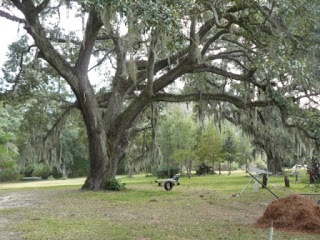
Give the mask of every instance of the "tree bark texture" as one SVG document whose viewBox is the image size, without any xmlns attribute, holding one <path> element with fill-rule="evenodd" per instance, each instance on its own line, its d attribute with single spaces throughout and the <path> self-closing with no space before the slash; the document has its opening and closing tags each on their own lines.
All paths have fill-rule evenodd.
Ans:
<svg viewBox="0 0 320 240">
<path fill-rule="evenodd" d="M 96 99 L 95 100 L 93 89 L 89 87 L 83 87 L 83 93 L 81 99 L 81 110 L 87 131 L 89 146 L 90 172 L 88 177 L 85 183 L 82 188 L 92 190 L 99 190 L 103 188 L 105 177 L 107 160 L 108 160 L 106 144 L 106 133 L 104 129 L 102 117 Z"/>
</svg>

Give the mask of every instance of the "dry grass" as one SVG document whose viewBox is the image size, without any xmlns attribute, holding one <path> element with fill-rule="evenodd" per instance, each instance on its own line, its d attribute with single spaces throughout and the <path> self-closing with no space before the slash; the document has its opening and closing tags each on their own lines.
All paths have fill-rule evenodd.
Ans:
<svg viewBox="0 0 320 240">
<path fill-rule="evenodd" d="M 124 239 L 157 239 L 260 239 L 268 239 L 269 229 L 256 228 L 253 224 L 263 213 L 269 203 L 275 198 L 267 192 L 262 190 L 258 193 L 252 193 L 252 187 L 239 197 L 231 197 L 232 193 L 237 193 L 243 188 L 249 179 L 242 174 L 232 176 L 210 176 L 187 179 L 183 178 L 181 186 L 174 187 L 172 191 L 168 192 L 154 183 L 154 178 L 137 177 L 132 179 L 123 179 L 127 184 L 127 190 L 120 192 L 91 192 L 79 190 L 81 183 L 77 186 L 41 188 L 35 189 L 24 189 L 0 190 L 0 223 L 4 217 L 8 219 L 6 231 L 0 228 L 6 235 L 16 233 L 14 239 L 38 240 L 51 239 L 65 240 L 70 239 L 79 240 Z M 312 240 L 319 239 L 319 236 L 313 235 L 276 231 L 273 239 L 287 239 Z M 7 196 L 12 197 L 13 202 L 17 202 L 17 204 L 5 209 L 1 199 Z M 280 187 L 273 190 L 282 195 L 286 195 L 295 190 Z"/>
<path fill-rule="evenodd" d="M 47 187 L 68 186 L 76 186 L 84 184 L 85 178 L 77 178 L 75 179 L 58 180 L 36 181 L 25 182 L 13 183 L 1 183 L 0 186 L 0 190 L 12 189 L 16 189 L 37 188 Z"/>
</svg>

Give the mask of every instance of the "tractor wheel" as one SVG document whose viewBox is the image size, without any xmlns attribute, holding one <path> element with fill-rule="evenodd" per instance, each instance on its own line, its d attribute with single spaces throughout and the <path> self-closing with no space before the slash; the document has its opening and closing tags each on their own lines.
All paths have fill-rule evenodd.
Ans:
<svg viewBox="0 0 320 240">
<path fill-rule="evenodd" d="M 170 181 L 166 181 L 164 184 L 164 186 L 165 190 L 170 191 L 173 187 L 173 183 Z"/>
</svg>

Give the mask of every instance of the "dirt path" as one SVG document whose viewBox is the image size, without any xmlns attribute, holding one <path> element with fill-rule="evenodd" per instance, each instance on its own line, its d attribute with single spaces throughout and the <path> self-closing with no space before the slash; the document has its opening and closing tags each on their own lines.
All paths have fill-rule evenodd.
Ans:
<svg viewBox="0 0 320 240">
<path fill-rule="evenodd" d="M 11 232 L 6 229 L 11 225 L 17 220 L 16 211 L 14 210 L 23 211 L 23 209 L 38 205 L 39 203 L 37 196 L 38 195 L 31 191 L 18 191 L 20 192 L 12 191 L 8 192 L 0 192 L 0 240 L 17 240 L 21 239 L 18 232 Z M 1 211 L 13 211 L 8 214 L 1 214 Z"/>
</svg>

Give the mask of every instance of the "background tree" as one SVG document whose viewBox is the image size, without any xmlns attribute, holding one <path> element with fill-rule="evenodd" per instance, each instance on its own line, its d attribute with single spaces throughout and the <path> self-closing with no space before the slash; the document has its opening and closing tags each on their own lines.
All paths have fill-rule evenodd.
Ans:
<svg viewBox="0 0 320 240">
<path fill-rule="evenodd" d="M 192 174 L 191 172 L 193 167 L 193 164 L 198 157 L 197 156 L 195 151 L 189 148 L 190 149 L 177 149 L 174 153 L 172 157 L 177 161 L 182 164 L 186 168 L 188 177 L 190 178 Z"/>
<path fill-rule="evenodd" d="M 7 104 L 6 105 L 0 102 L 0 181 L 9 181 L 18 180 L 19 176 L 18 162 L 19 154 L 17 143 L 17 127 L 20 121 L 22 113 L 18 110 L 11 106 Z"/>
<path fill-rule="evenodd" d="M 236 134 L 235 138 L 236 152 L 236 160 L 239 164 L 240 165 L 245 165 L 245 170 L 247 173 L 249 165 L 249 164 L 252 160 L 252 156 L 253 148 L 250 139 L 241 131 L 237 131 Z"/>
<path fill-rule="evenodd" d="M 168 171 L 168 175 L 170 175 L 170 168 L 184 165 L 187 169 L 189 175 L 191 170 L 194 158 L 192 157 L 196 142 L 196 126 L 192 114 L 188 108 L 184 105 L 171 105 L 168 109 L 163 120 L 160 124 L 160 134 L 159 132 L 160 141 L 159 142 L 163 157 L 164 163 Z M 185 152 L 189 152 L 191 155 L 187 156 Z"/>
<path fill-rule="evenodd" d="M 173 143 L 175 144 L 175 148 L 171 157 L 175 161 L 179 163 L 187 169 L 187 173 L 190 178 L 191 174 L 192 166 L 196 158 L 195 150 L 197 137 L 197 127 L 190 109 L 186 108 L 186 104 L 179 107 L 181 108 L 175 108 L 172 115 L 173 121 Z"/>
<path fill-rule="evenodd" d="M 225 138 L 224 140 L 222 149 L 223 149 L 224 158 L 227 160 L 228 164 L 228 173 L 230 176 L 231 172 L 231 165 L 234 161 L 236 157 L 236 143 L 233 135 L 231 131 L 229 130 L 227 130 L 225 134 Z"/>
<path fill-rule="evenodd" d="M 222 148 L 222 139 L 221 134 L 213 124 L 212 122 L 208 122 L 205 128 L 201 134 L 198 145 L 197 146 L 197 155 L 198 157 L 200 162 L 204 162 L 211 165 L 213 169 L 213 174 L 215 170 L 215 163 L 219 162 L 219 174 L 221 174 L 221 162 L 223 161 Z"/>
<path fill-rule="evenodd" d="M 159 138 L 158 136 L 159 132 L 159 123 L 161 120 L 159 116 L 164 110 L 162 104 L 152 104 L 150 108 L 146 108 L 139 116 L 137 120 L 133 126 L 131 130 L 129 145 L 126 151 L 125 164 L 125 170 L 131 177 L 133 173 L 142 171 L 148 174 L 151 173 L 155 173 L 162 162 L 163 158 L 159 143 L 158 144 Z"/>
</svg>

